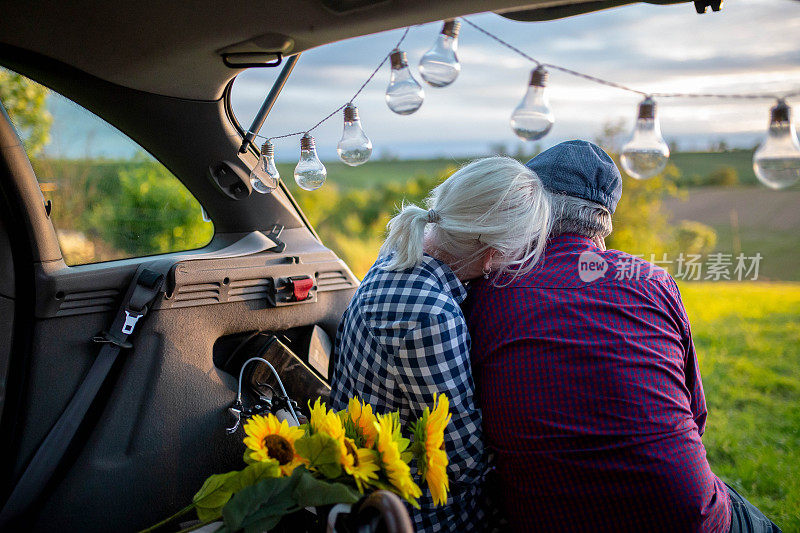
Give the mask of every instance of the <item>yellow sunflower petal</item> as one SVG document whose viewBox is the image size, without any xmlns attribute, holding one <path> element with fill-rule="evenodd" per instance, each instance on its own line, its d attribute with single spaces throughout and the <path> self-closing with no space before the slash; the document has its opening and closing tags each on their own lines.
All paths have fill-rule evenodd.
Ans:
<svg viewBox="0 0 800 533">
<path fill-rule="evenodd" d="M 380 455 L 381 464 L 391 484 L 403 498 L 415 504 L 417 499 L 421 494 L 421 490 L 411 477 L 409 465 L 403 460 L 400 439 L 399 424 L 396 417 L 392 415 L 377 415 L 377 448 Z"/>
<path fill-rule="evenodd" d="M 325 418 L 327 411 L 325 404 L 321 400 L 319 397 L 313 405 L 310 405 L 310 409 L 311 415 L 309 422 L 310 427 L 314 432 L 318 431 L 320 426 Z"/>
<path fill-rule="evenodd" d="M 369 448 L 373 448 L 377 435 L 377 431 L 375 427 L 376 418 L 373 413 L 372 406 L 363 402 L 359 399 L 355 398 L 350 398 L 348 405 L 347 414 L 361 437 L 363 438 L 365 447 Z"/>
<path fill-rule="evenodd" d="M 303 464 L 303 463 L 300 459 L 296 457 L 292 462 L 280 466 L 281 473 L 285 476 L 290 476 L 295 468 Z"/>
<path fill-rule="evenodd" d="M 445 505 L 447 501 L 447 496 L 449 489 L 449 482 L 446 471 L 448 461 L 446 453 L 442 450 L 435 450 L 432 454 L 428 456 L 428 465 L 425 476 L 425 480 L 430 490 L 433 499 L 434 505 Z"/>
<path fill-rule="evenodd" d="M 451 418 L 449 411 L 449 400 L 444 394 L 436 394 L 434 398 L 433 409 L 426 407 L 423 413 L 414 426 L 415 445 L 413 449 L 417 462 L 418 472 L 429 487 L 435 505 L 442 505 L 446 504 L 449 487 L 449 481 L 447 475 L 447 467 L 449 463 L 444 444 L 444 431 Z"/>
<path fill-rule="evenodd" d="M 443 445 L 444 439 L 444 431 L 451 418 L 449 411 L 449 399 L 444 394 L 440 394 L 434 397 L 434 407 L 427 420 L 426 429 L 426 449 L 438 449 Z"/>
<path fill-rule="evenodd" d="M 359 492 L 363 493 L 364 486 L 369 485 L 371 481 L 379 479 L 377 473 L 380 469 L 376 455 L 373 451 L 365 448 L 356 448 L 351 439 L 346 439 L 348 458 L 345 463 L 343 463 L 346 473 L 352 476 L 358 488 Z"/>
</svg>

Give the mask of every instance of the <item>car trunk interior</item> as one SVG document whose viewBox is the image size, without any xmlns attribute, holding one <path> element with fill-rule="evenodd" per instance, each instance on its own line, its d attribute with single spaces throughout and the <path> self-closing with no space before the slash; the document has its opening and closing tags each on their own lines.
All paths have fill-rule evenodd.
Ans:
<svg viewBox="0 0 800 533">
<path fill-rule="evenodd" d="M 6 1 L 0 21 L 0 64 L 41 83 L 105 119 L 140 144 L 184 183 L 214 221 L 215 236 L 203 250 L 158 257 L 174 260 L 163 292 L 132 338 L 133 348 L 122 352 L 59 468 L 27 518 L 31 530 L 134 530 L 149 526 L 186 505 L 207 475 L 241 466 L 241 437 L 226 434 L 237 381 L 222 362 L 241 338 L 259 331 L 272 333 L 303 361 L 311 365 L 307 338 L 317 325 L 333 340 L 340 317 L 359 282 L 348 267 L 320 241 L 284 185 L 269 195 L 251 194 L 248 180 L 239 179 L 246 189 L 237 200 L 214 185 L 213 174 L 222 164 L 233 177 L 248 176 L 258 157 L 255 145 L 240 153 L 243 130 L 228 107 L 231 84 L 242 68 L 229 68 L 222 59 L 225 54 L 248 53 L 267 61 L 344 39 L 491 9 L 522 20 L 548 19 L 621 5 L 626 2 L 529 1 L 523 5 L 505 0 L 396 1 L 348 0 L 242 2 L 226 7 L 207 2 L 177 3 L 26 2 Z M 0 460 L 0 496 L 4 500 L 81 383 L 100 349 L 91 339 L 109 325 L 137 268 L 153 256 L 77 266 L 66 266 L 32 167 L 6 115 L 0 117 L 0 272 L 0 363 L 0 378 L 5 383 L 0 435 L 5 453 Z M 307 300 L 292 299 L 292 277 L 314 281 Z M 272 236 L 274 247 L 265 248 L 254 232 L 268 235 L 276 227 L 283 231 Z"/>
</svg>

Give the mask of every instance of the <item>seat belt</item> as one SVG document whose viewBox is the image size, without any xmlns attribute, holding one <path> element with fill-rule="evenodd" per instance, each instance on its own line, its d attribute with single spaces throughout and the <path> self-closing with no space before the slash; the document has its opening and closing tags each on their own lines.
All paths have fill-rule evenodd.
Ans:
<svg viewBox="0 0 800 533">
<path fill-rule="evenodd" d="M 39 447 L 0 512 L 0 530 L 4 529 L 16 518 L 22 515 L 38 498 L 55 472 L 77 431 L 122 349 L 133 347 L 127 339 L 133 332 L 138 322 L 145 316 L 164 284 L 164 274 L 159 271 L 174 263 L 163 261 L 141 265 L 136 272 L 114 320 L 110 328 L 93 339 L 104 344 L 85 378 L 60 417 Z"/>
</svg>

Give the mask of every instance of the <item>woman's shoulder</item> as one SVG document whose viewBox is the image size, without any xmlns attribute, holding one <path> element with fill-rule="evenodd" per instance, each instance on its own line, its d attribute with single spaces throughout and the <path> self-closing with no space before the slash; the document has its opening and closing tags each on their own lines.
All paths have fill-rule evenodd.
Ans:
<svg viewBox="0 0 800 533">
<path fill-rule="evenodd" d="M 360 297 L 364 303 L 389 305 L 393 311 L 398 312 L 402 311 L 417 314 L 434 314 L 452 312 L 460 309 L 454 295 L 425 261 L 413 268 L 399 271 L 382 269 L 383 262 L 379 260 L 373 266 L 364 278 L 359 289 Z"/>
<path fill-rule="evenodd" d="M 389 261 L 389 257 L 379 257 L 362 280 L 362 285 L 373 286 L 377 288 L 383 288 L 390 289 L 396 287 L 415 287 L 429 285 L 436 285 L 436 277 L 433 271 L 428 264 L 427 257 L 419 264 L 411 268 L 400 270 L 390 270 L 385 267 Z"/>
</svg>

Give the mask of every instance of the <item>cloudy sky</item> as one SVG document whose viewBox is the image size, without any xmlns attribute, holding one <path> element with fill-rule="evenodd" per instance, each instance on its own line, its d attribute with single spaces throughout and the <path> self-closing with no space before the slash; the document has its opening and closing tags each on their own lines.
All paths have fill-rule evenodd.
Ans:
<svg viewBox="0 0 800 533">
<path fill-rule="evenodd" d="M 541 60 L 626 84 L 648 92 L 780 93 L 800 89 L 800 2 L 793 0 L 727 0 L 721 12 L 696 15 L 692 3 L 669 6 L 635 5 L 555 21 L 531 23 L 514 22 L 493 14 L 472 15 L 470 19 Z M 387 109 L 383 95 L 390 75 L 387 64 L 356 101 L 366 130 L 378 155 L 390 154 L 406 158 L 436 156 L 451 157 L 487 153 L 490 146 L 502 143 L 514 150 L 519 142 L 509 128 L 508 117 L 525 92 L 531 64 L 465 24 L 461 31 L 458 55 L 463 68 L 459 77 L 450 87 L 436 89 L 426 86 L 425 104 L 414 114 L 400 117 Z M 400 29 L 332 44 L 303 54 L 261 133 L 276 135 L 306 129 L 350 98 L 400 36 Z M 750 146 L 763 136 L 771 101 L 669 99 L 658 102 L 664 136 L 686 148 L 705 148 L 709 143 L 723 139 L 734 145 Z M 552 71 L 548 91 L 557 122 L 542 144 L 543 148 L 568 138 L 593 138 L 605 122 L 625 119 L 631 126 L 640 97 Z M 238 77 L 233 90 L 233 108 L 241 123 L 248 126 L 277 73 L 253 68 Z M 441 26 L 437 23 L 412 28 L 402 48 L 406 50 L 415 75 L 419 58 L 432 44 Z M 335 146 L 341 134 L 341 120 L 338 116 L 314 131 L 321 158 L 335 157 Z M 280 159 L 294 159 L 299 144 L 296 138 L 275 142 Z"/>
</svg>

